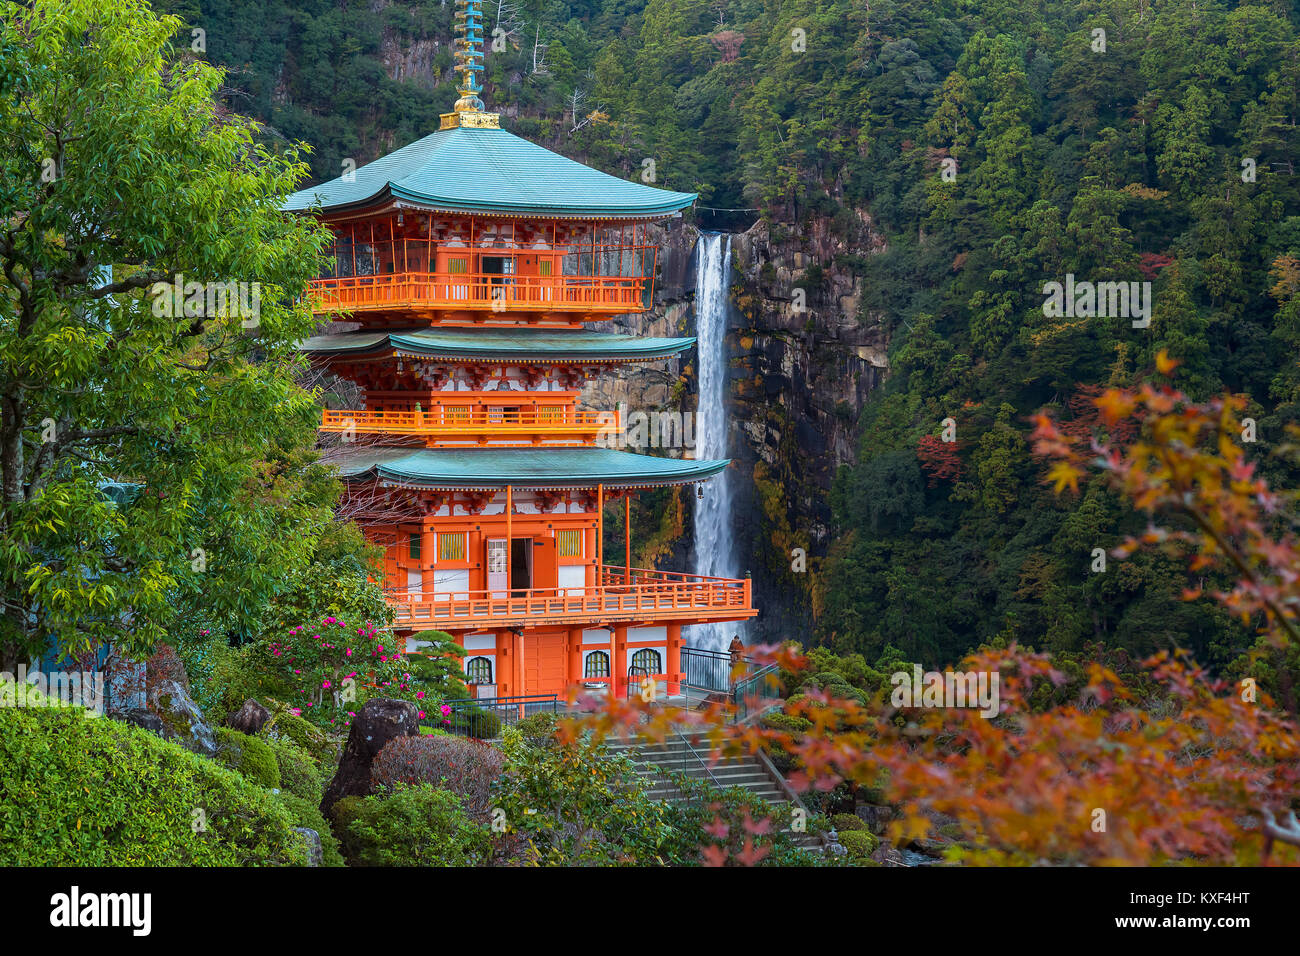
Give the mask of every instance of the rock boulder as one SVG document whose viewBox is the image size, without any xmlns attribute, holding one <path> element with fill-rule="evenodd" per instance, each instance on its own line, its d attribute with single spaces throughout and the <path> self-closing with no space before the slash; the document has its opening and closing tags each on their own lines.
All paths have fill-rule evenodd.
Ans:
<svg viewBox="0 0 1300 956">
<path fill-rule="evenodd" d="M 271 715 L 270 711 L 255 699 L 247 699 L 240 708 L 230 713 L 226 719 L 227 726 L 249 735 L 256 735 L 270 719 Z"/>
<path fill-rule="evenodd" d="M 389 741 L 402 736 L 419 736 L 419 711 L 412 702 L 378 698 L 367 701 L 354 720 L 337 772 L 325 792 L 321 805 L 322 814 L 332 821 L 334 804 L 341 798 L 351 796 L 368 796 L 371 792 L 371 765 L 378 754 Z"/>
</svg>

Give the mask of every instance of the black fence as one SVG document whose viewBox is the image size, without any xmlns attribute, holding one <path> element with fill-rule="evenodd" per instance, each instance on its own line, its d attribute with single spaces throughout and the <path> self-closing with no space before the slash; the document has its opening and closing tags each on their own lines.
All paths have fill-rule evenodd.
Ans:
<svg viewBox="0 0 1300 956">
<path fill-rule="evenodd" d="M 561 704 L 556 694 L 545 695 L 537 694 L 505 697 L 447 701 L 452 711 L 447 715 L 451 722 L 450 729 L 453 733 L 478 739 L 494 739 L 499 736 L 503 728 L 517 724 L 520 720 L 542 713 L 559 714 Z"/>
<path fill-rule="evenodd" d="M 684 676 L 682 683 L 688 687 L 708 691 L 725 693 L 731 689 L 731 675 L 732 665 L 730 652 L 687 647 L 683 647 L 680 652 L 680 665 Z"/>
</svg>

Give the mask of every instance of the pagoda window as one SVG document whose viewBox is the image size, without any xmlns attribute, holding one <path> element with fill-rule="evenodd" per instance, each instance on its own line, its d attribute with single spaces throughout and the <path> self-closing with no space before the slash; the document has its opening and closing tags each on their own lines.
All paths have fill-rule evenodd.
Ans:
<svg viewBox="0 0 1300 956">
<path fill-rule="evenodd" d="M 583 554 L 583 531 L 579 529 L 566 529 L 557 531 L 557 544 L 558 556 L 562 558 L 581 558 Z"/>
<path fill-rule="evenodd" d="M 456 533 L 439 533 L 438 538 L 438 558 L 439 562 L 462 561 L 466 560 L 466 550 L 467 532 L 458 532 Z"/>
<path fill-rule="evenodd" d="M 466 663 L 466 683 L 480 685 L 492 685 L 492 662 L 488 657 L 479 656 L 469 659 Z"/>
<path fill-rule="evenodd" d="M 584 678 L 608 678 L 610 674 L 610 659 L 608 653 L 603 651 L 593 651 L 586 656 L 584 663 Z"/>
<path fill-rule="evenodd" d="M 422 535 L 418 532 L 410 532 L 408 538 L 408 556 L 410 560 L 415 561 L 421 560 L 422 554 Z"/>
<path fill-rule="evenodd" d="M 629 668 L 629 676 L 636 675 L 647 675 L 663 673 L 661 659 L 658 651 L 650 649 L 639 649 L 632 656 Z"/>
<path fill-rule="evenodd" d="M 448 270 L 449 274 L 464 274 L 468 272 L 468 259 L 464 257 L 454 257 L 447 260 Z"/>
</svg>

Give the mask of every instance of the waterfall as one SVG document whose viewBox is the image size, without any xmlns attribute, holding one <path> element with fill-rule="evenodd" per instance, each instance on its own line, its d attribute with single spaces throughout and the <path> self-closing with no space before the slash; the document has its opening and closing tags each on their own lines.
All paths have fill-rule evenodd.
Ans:
<svg viewBox="0 0 1300 956">
<path fill-rule="evenodd" d="M 699 386 L 695 455 L 699 460 L 728 458 L 728 424 L 726 407 L 728 362 L 725 342 L 729 313 L 730 236 L 705 233 L 699 238 L 695 303 Z M 695 574 L 734 578 L 740 576 L 733 532 L 734 524 L 731 468 L 703 484 L 703 496 L 695 499 L 694 518 Z M 695 625 L 688 630 L 688 645 L 713 650 L 725 650 L 736 633 L 744 640 L 743 622 Z"/>
</svg>

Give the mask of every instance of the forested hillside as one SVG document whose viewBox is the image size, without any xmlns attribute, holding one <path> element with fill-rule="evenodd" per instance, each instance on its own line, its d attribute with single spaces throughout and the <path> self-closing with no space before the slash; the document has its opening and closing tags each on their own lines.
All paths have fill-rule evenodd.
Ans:
<svg viewBox="0 0 1300 956">
<path fill-rule="evenodd" d="M 875 661 L 890 643 L 912 660 L 944 663 L 997 634 L 1062 651 L 1099 639 L 1140 652 L 1171 644 L 1191 647 L 1203 662 L 1223 667 L 1253 642 L 1252 632 L 1208 600 L 1182 601 L 1183 564 L 1145 555 L 1094 572 L 1094 548 L 1108 549 L 1147 522 L 1096 481 L 1060 498 L 1042 483 L 1045 467 L 1030 454 L 1028 415 L 1048 406 L 1079 431 L 1096 424 L 1089 394 L 1150 372 L 1159 349 L 1183 360 L 1176 382 L 1196 400 L 1226 389 L 1248 394 L 1257 427 L 1253 453 L 1274 486 L 1295 487 L 1280 456 L 1285 424 L 1300 419 L 1300 179 L 1295 168 L 1300 91 L 1300 13 L 1294 3 L 1197 0 L 592 0 L 493 2 L 486 5 L 488 34 L 499 27 L 504 49 L 489 53 L 486 99 L 513 131 L 609 171 L 701 194 L 698 222 L 709 228 L 742 229 L 762 216 L 775 240 L 809 252 L 812 264 L 790 284 L 812 291 L 831 268 L 861 279 L 860 322 L 882 322 L 890 333 L 890 376 L 861 415 L 858 461 L 843 468 L 833 490 L 831 545 L 811 576 L 795 582 L 811 594 L 821 641 Z M 159 5 L 206 30 L 206 58 L 230 68 L 226 104 L 268 123 L 270 136 L 311 143 L 316 177 L 336 176 L 347 157 L 362 163 L 430 131 L 453 100 L 450 4 L 432 0 L 360 4 L 326 0 L 183 0 Z M 1151 282 L 1150 326 L 1135 328 L 1127 316 L 1047 316 L 1043 285 L 1076 280 Z M 859 235 L 865 221 L 882 242 L 823 262 L 810 235 Z"/>
</svg>

